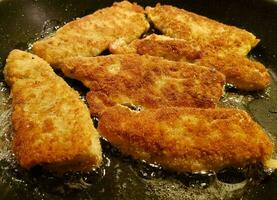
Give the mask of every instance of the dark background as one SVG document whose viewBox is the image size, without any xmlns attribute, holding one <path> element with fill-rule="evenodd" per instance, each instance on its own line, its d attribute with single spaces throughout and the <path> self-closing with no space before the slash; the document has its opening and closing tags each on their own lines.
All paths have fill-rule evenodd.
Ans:
<svg viewBox="0 0 277 200">
<path fill-rule="evenodd" d="M 0 69 L 4 66 L 5 60 L 9 51 L 16 48 L 25 50 L 35 40 L 54 30 L 53 26 L 59 26 L 66 22 L 78 17 L 91 13 L 97 9 L 111 5 L 113 1 L 103 0 L 66 0 L 62 1 L 52 0 L 0 0 Z M 260 61 L 270 68 L 275 82 L 274 76 L 277 71 L 277 2 L 266 0 L 238 0 L 234 1 L 210 0 L 176 0 L 174 1 L 160 1 L 163 4 L 169 4 L 177 6 L 217 20 L 224 23 L 237 26 L 248 30 L 261 39 L 261 43 L 251 52 L 252 56 Z M 252 115 L 265 129 L 273 134 L 277 134 L 277 118 L 276 113 L 268 111 L 276 106 L 277 102 L 276 100 L 277 94 L 276 86 L 273 85 L 270 92 L 270 97 L 263 99 L 259 99 L 248 106 L 248 110 Z M 258 199 L 277 200 L 277 176 L 275 172 L 269 179 L 263 182 L 255 188 L 248 194 L 247 199 Z M 14 186 L 9 184 L 9 181 L 3 181 L 2 177 L 0 187 L 0 199 L 32 199 L 32 193 L 31 189 L 38 187 L 33 187 L 22 189 L 18 188 L 12 189 Z M 105 195 L 105 199 L 112 199 L 116 192 L 111 190 L 103 196 L 96 194 L 93 199 L 102 199 Z M 138 0 L 137 3 L 143 6 L 150 5 L 155 5 L 158 1 L 144 1 Z M 113 184 L 113 178 L 109 178 L 102 184 L 108 187 Z M 131 190 L 126 195 L 133 199 L 135 191 Z M 76 196 L 67 196 L 68 199 L 83 198 L 81 194 Z M 59 199 L 60 195 L 50 195 L 48 199 Z M 136 186 L 137 190 L 143 190 L 143 186 Z M 137 198 L 142 200 L 144 191 Z M 31 184 L 41 184 L 37 180 Z M 42 187 L 51 187 L 51 180 L 48 185 Z M 2 72 L 0 78 L 3 79 Z"/>
</svg>

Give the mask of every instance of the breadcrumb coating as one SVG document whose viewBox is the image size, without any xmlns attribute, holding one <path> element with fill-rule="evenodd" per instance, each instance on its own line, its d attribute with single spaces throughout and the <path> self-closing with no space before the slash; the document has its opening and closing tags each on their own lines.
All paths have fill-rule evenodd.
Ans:
<svg viewBox="0 0 277 200">
<path fill-rule="evenodd" d="M 253 34 L 242 29 L 233 26 L 229 26 L 206 17 L 202 16 L 196 14 L 173 6 L 167 5 L 162 5 L 158 4 L 154 7 L 146 7 L 146 12 L 148 17 L 157 29 L 158 29 L 164 34 L 171 37 L 176 38 L 183 39 L 187 41 L 188 43 L 192 42 L 197 43 L 202 47 L 209 46 L 209 48 L 214 48 L 214 50 L 223 51 L 230 53 L 234 53 L 245 56 L 259 41 Z"/>
<path fill-rule="evenodd" d="M 233 53 L 229 54 L 215 51 L 207 46 L 203 48 L 198 44 L 192 42 L 188 44 L 187 40 L 172 38 L 165 36 L 153 34 L 143 39 L 137 39 L 128 44 L 124 40 L 120 39 L 117 40 L 110 45 L 110 51 L 115 54 L 125 54 L 136 53 L 142 55 L 149 55 L 162 57 L 169 60 L 187 62 L 196 63 L 209 68 L 214 68 L 222 73 L 226 76 L 226 82 L 233 85 L 240 90 L 252 91 L 257 90 L 263 90 L 270 84 L 271 80 L 270 76 L 264 65 L 258 62 L 249 59 L 244 56 Z"/>
<path fill-rule="evenodd" d="M 54 171 L 58 172 L 90 170 L 95 167 L 99 167 L 102 160 L 102 153 L 99 139 L 99 135 L 94 127 L 90 117 L 89 110 L 80 98 L 79 94 L 69 86 L 62 78 L 58 77 L 48 63 L 36 56 L 26 52 L 18 50 L 14 50 L 9 54 L 4 71 L 5 79 L 11 87 L 12 103 L 12 118 L 13 136 L 12 145 L 15 156 L 21 166 L 27 169 L 37 165 L 41 165 Z"/>
<path fill-rule="evenodd" d="M 129 108 L 118 105 L 105 110 L 99 121 L 98 131 L 113 145 L 126 155 L 130 155 L 137 159 L 144 160 L 151 163 L 157 163 L 166 168 L 174 171 L 183 172 L 193 172 L 213 170 L 216 171 L 229 167 L 243 167 L 251 164 L 264 163 L 271 158 L 273 150 L 273 144 L 262 128 L 257 123 L 256 124 L 246 112 L 236 109 L 225 109 L 225 108 L 211 109 L 165 107 L 157 109 L 146 109 L 139 112 L 130 110 Z"/>
<path fill-rule="evenodd" d="M 143 8 L 134 3 L 134 4 L 127 1 L 121 1 L 123 2 L 115 3 L 110 7 L 109 7 L 98 10 L 92 14 L 77 19 L 68 23 L 59 29 L 57 31 L 53 36 L 38 41 L 33 44 L 33 52 L 48 62 L 54 67 L 64 58 L 72 56 L 94 56 L 98 55 L 103 51 L 107 49 L 110 43 L 120 37 L 124 39 L 126 42 L 130 42 L 135 39 L 140 37 L 143 33 L 147 31 L 149 27 L 149 23 L 146 19 Z"/>
<path fill-rule="evenodd" d="M 139 105 L 143 107 L 152 108 L 156 108 L 164 106 L 171 106 L 202 107 L 204 108 L 215 107 L 223 93 L 223 86 L 225 82 L 225 78 L 223 74 L 213 69 L 191 64 L 171 61 L 159 57 L 147 56 L 142 56 L 135 54 L 113 55 L 93 57 L 89 58 L 85 57 L 76 57 L 65 59 L 59 66 L 65 75 L 80 81 L 91 90 L 87 95 L 87 99 L 90 108 L 91 114 L 99 116 L 105 108 L 117 104 Z"/>
</svg>

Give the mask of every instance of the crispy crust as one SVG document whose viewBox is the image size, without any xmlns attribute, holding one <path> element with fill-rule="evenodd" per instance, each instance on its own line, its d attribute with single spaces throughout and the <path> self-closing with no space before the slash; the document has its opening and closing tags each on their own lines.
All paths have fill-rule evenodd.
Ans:
<svg viewBox="0 0 277 200">
<path fill-rule="evenodd" d="M 157 163 L 168 169 L 180 172 L 193 172 L 205 170 L 219 170 L 228 167 L 243 167 L 249 164 L 263 163 L 271 158 L 273 150 L 273 145 L 269 138 L 260 126 L 252 120 L 246 112 L 235 109 L 208 109 L 186 108 L 174 108 L 166 107 L 158 109 L 146 109 L 140 112 L 132 111 L 124 106 L 115 106 L 107 109 L 102 115 L 99 122 L 98 131 L 112 144 L 119 149 L 125 154 L 130 155 L 137 159 L 145 160 L 152 163 Z"/>
<path fill-rule="evenodd" d="M 209 46 L 217 50 L 224 51 L 230 53 L 236 53 L 240 55 L 246 55 L 259 41 L 253 34 L 242 29 L 233 26 L 229 26 L 218 22 L 214 20 L 196 14 L 188 11 L 171 6 L 167 5 L 163 5 L 157 4 L 155 8 L 150 7 L 146 7 L 146 11 L 148 18 L 152 21 L 156 28 L 166 35 L 174 38 L 178 38 L 186 40 L 188 42 L 193 42 L 201 45 L 203 49 L 205 46 Z"/>
<path fill-rule="evenodd" d="M 143 8 L 134 3 L 134 5 L 126 1 L 123 1 L 119 3 L 114 3 L 113 6 L 99 10 L 90 15 L 80 18 L 68 23 L 57 31 L 52 37 L 41 40 L 33 44 L 33 52 L 54 66 L 63 58 L 73 56 L 96 56 L 106 49 L 107 49 L 110 43 L 120 37 L 129 42 L 141 36 L 149 28 L 149 24 L 145 17 Z"/>
<path fill-rule="evenodd" d="M 208 67 L 215 68 L 226 76 L 226 82 L 232 84 L 237 88 L 241 90 L 249 91 L 262 90 L 266 89 L 269 85 L 271 81 L 271 78 L 267 70 L 264 65 L 256 61 L 251 60 L 245 57 L 235 54 L 230 54 L 222 56 L 213 54 L 203 54 L 200 59 L 195 62 L 199 64 Z"/>
<path fill-rule="evenodd" d="M 91 90 L 87 95 L 87 100 L 89 104 L 90 110 L 93 115 L 100 115 L 103 110 L 108 106 L 112 106 L 116 104 L 132 104 L 150 108 L 157 108 L 163 106 L 175 106 L 202 107 L 206 108 L 211 107 L 215 107 L 223 93 L 223 86 L 225 82 L 224 76 L 215 70 L 195 65 L 185 63 L 169 61 L 158 57 L 146 56 L 142 56 L 134 54 L 124 55 L 113 55 L 88 58 L 82 57 L 77 57 L 65 59 L 59 66 L 66 76 L 79 80 Z"/>
<path fill-rule="evenodd" d="M 56 76 L 54 72 L 53 74 L 53 69 L 48 67 L 45 67 L 46 65 L 44 61 L 42 65 L 41 63 L 41 59 L 38 59 L 37 56 L 30 54 L 17 50 L 13 50 L 9 55 L 6 61 L 7 61 L 6 66 L 5 66 L 3 71 L 5 80 L 10 87 L 12 87 L 15 82 L 19 80 L 28 79 L 52 79 Z"/>
<path fill-rule="evenodd" d="M 99 140 L 99 136 L 92 123 L 88 109 L 85 104 L 81 101 L 78 93 L 68 86 L 64 80 L 56 75 L 50 66 L 40 58 L 32 54 L 17 50 L 13 50 L 8 57 L 5 69 L 5 77 L 7 81 L 12 87 L 11 93 L 12 95 L 12 122 L 14 134 L 12 144 L 16 158 L 21 166 L 28 169 L 36 165 L 42 165 L 47 167 L 52 170 L 60 172 L 82 170 L 89 170 L 100 165 L 102 158 L 101 148 Z"/>
<path fill-rule="evenodd" d="M 129 44 L 127 44 L 123 41 L 119 39 L 110 45 L 110 51 L 113 53 L 118 53 L 122 54 L 135 53 L 142 55 L 148 54 L 149 55 L 162 57 L 171 60 L 178 61 L 193 62 L 210 68 L 214 68 L 223 73 L 226 77 L 226 82 L 232 84 L 238 88 L 238 89 L 250 91 L 257 90 L 264 90 L 270 83 L 270 76 L 265 67 L 265 66 L 258 62 L 249 59 L 241 55 L 235 54 L 218 53 L 212 48 L 202 48 L 197 44 L 189 43 L 185 40 L 172 38 L 153 34 L 143 39 L 139 39 L 135 40 Z"/>
<path fill-rule="evenodd" d="M 142 55 L 147 55 L 163 57 L 164 58 L 175 61 L 187 61 L 192 62 L 195 60 L 200 58 L 201 54 L 200 48 L 195 45 L 189 44 L 184 40 L 176 39 L 160 35 L 152 34 L 142 39 L 137 39 L 128 44 L 123 40 L 119 39 L 110 44 L 109 51 L 114 54 L 119 54 L 136 53 Z"/>
</svg>

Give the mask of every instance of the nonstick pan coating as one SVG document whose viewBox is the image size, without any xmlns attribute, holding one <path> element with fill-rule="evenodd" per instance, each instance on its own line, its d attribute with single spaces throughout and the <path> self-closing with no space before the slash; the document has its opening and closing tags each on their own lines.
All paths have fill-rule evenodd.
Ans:
<svg viewBox="0 0 277 200">
<path fill-rule="evenodd" d="M 218 173 L 217 179 L 213 173 L 203 175 L 199 174 L 178 174 L 166 172 L 158 167 L 150 166 L 123 156 L 109 145 L 107 141 L 102 140 L 104 152 L 104 163 L 102 168 L 89 174 L 67 174 L 62 177 L 58 177 L 48 173 L 39 168 L 33 169 L 29 172 L 23 170 L 15 164 L 12 157 L 3 157 L 3 145 L 10 144 L 2 140 L 9 140 L 10 136 L 0 131 L 0 199 L 52 199 L 180 199 L 262 199 L 273 200 L 277 199 L 277 171 L 269 176 L 259 169 L 251 169 L 246 170 L 230 169 Z M 264 64 L 269 68 L 273 80 L 271 86 L 265 92 L 255 93 L 243 93 L 230 89 L 222 100 L 224 105 L 237 107 L 247 110 L 257 122 L 261 124 L 274 139 L 277 135 L 277 2 L 273 0 L 239 0 L 235 1 L 205 0 L 188 0 L 160 1 L 160 3 L 174 5 L 220 21 L 224 23 L 244 28 L 252 32 L 262 41 L 249 55 Z M 2 71 L 8 52 L 15 48 L 27 50 L 32 42 L 52 32 L 64 23 L 78 17 L 91 13 L 96 10 L 111 5 L 113 1 L 103 0 L 67 0 L 63 1 L 51 0 L 0 0 L 0 66 Z M 0 108 L 10 105 L 10 99 L 5 103 L 3 99 L 7 98 L 8 90 L 0 73 Z M 146 1 L 135 1 L 142 6 L 155 5 L 158 1 Z M 86 90 L 76 81 L 68 80 L 70 84 L 82 91 Z M 3 113 L 3 108 L 0 112 L 0 122 L 3 123 L 3 116 L 8 114 Z M 246 176 L 252 176 L 253 182 L 249 181 Z M 0 124 L 0 129 L 4 126 Z"/>
</svg>

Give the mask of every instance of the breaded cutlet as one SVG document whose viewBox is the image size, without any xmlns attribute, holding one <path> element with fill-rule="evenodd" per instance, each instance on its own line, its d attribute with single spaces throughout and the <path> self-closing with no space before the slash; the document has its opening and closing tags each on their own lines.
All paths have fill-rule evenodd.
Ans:
<svg viewBox="0 0 277 200">
<path fill-rule="evenodd" d="M 158 4 L 154 7 L 146 7 L 146 12 L 149 19 L 154 25 L 154 26 L 164 34 L 173 38 L 185 39 L 187 43 L 193 42 L 198 44 L 203 47 L 209 46 L 215 50 L 223 51 L 227 53 L 237 53 L 235 54 L 246 56 L 251 49 L 256 46 L 259 41 L 253 34 L 245 30 L 232 26 L 226 25 L 222 23 L 216 21 L 176 7 L 168 5 L 162 5 Z"/>
<path fill-rule="evenodd" d="M 139 112 L 131 110 L 129 108 L 118 105 L 106 109 L 99 120 L 98 131 L 104 137 L 114 146 L 120 150 L 124 155 L 130 155 L 136 159 L 144 160 L 150 163 L 156 163 L 167 169 L 179 172 L 194 172 L 214 170 L 215 171 L 230 167 L 244 167 L 248 165 L 260 163 L 264 164 L 271 159 L 273 149 L 273 145 L 270 139 L 261 127 L 251 119 L 251 118 L 246 112 L 236 109 L 228 109 L 224 108 L 212 109 L 165 107 L 157 109 L 146 109 Z"/>
<path fill-rule="evenodd" d="M 270 83 L 270 76 L 264 65 L 256 61 L 251 60 L 243 56 L 236 54 L 227 54 L 218 52 L 211 48 L 207 47 L 203 48 L 196 43 L 187 43 L 187 41 L 182 39 L 171 38 L 167 36 L 153 34 L 141 39 L 137 39 L 128 44 L 124 40 L 118 39 L 110 45 L 110 51 L 115 54 L 123 54 L 136 53 L 142 55 L 149 55 L 162 57 L 170 60 L 195 63 L 211 68 L 214 68 L 222 73 L 226 76 L 226 82 L 232 84 L 237 88 L 241 90 L 251 91 L 256 90 L 264 90 Z"/>
<path fill-rule="evenodd" d="M 87 99 L 92 116 L 93 115 L 99 116 L 105 108 L 118 104 L 139 105 L 146 108 L 156 108 L 164 106 L 173 106 L 200 107 L 204 108 L 215 107 L 223 93 L 223 86 L 225 82 L 225 76 L 216 70 L 200 66 L 186 63 L 170 61 L 159 57 L 147 56 L 143 56 L 136 54 L 126 54 L 124 55 L 113 55 L 93 57 L 79 57 L 67 58 L 58 66 L 66 76 L 80 81 L 91 90 L 87 95 Z"/>
<path fill-rule="evenodd" d="M 18 50 L 14 50 L 9 54 L 4 71 L 5 79 L 11 88 L 12 104 L 12 124 L 13 130 L 12 149 L 19 164 L 24 168 L 29 169 L 37 165 L 41 165 L 53 171 L 61 173 L 69 171 L 87 171 L 100 166 L 102 159 L 102 153 L 99 139 L 99 135 L 93 125 L 88 109 L 77 92 L 70 87 L 63 79 L 57 76 L 49 64 L 40 58 L 32 54 Z"/>
<path fill-rule="evenodd" d="M 197 64 L 212 68 L 214 68 L 222 73 L 226 76 L 226 82 L 232 84 L 238 89 L 246 91 L 251 91 L 264 90 L 269 86 L 271 82 L 271 78 L 269 73 L 263 64 L 261 63 L 236 54 L 227 54 L 222 56 L 214 54 L 203 54 L 200 59 L 196 61 Z"/>
<path fill-rule="evenodd" d="M 202 52 L 200 47 L 194 44 L 188 44 L 185 40 L 172 38 L 167 36 L 161 35 L 152 34 L 142 39 L 136 39 L 129 43 L 120 38 L 111 43 L 109 47 L 109 51 L 113 54 L 131 54 L 129 53 L 144 55 L 148 55 L 162 57 L 171 60 L 176 61 L 193 62 L 201 57 L 201 52 Z"/>
<path fill-rule="evenodd" d="M 68 23 L 56 31 L 53 36 L 38 41 L 33 44 L 33 52 L 48 62 L 54 67 L 58 63 L 65 57 L 76 56 L 95 56 L 106 50 L 111 42 L 120 37 L 124 39 L 126 42 L 130 42 L 134 39 L 138 38 L 149 29 L 149 24 L 145 16 L 143 8 L 134 3 L 133 4 L 127 1 L 123 1 L 115 3 L 110 7 L 105 8 L 98 10 L 92 14 L 77 19 Z"/>
</svg>

